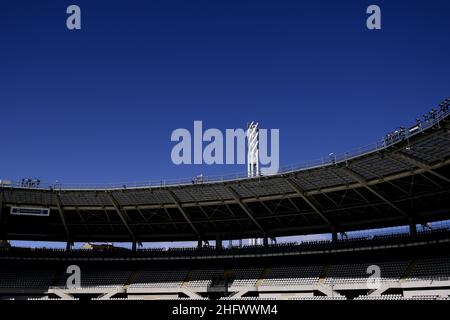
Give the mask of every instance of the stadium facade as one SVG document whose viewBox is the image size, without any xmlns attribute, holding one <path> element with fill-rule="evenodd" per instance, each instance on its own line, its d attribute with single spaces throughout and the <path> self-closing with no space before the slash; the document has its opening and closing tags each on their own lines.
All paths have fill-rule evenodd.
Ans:
<svg viewBox="0 0 450 320">
<path fill-rule="evenodd" d="M 0 295 L 6 298 L 71 298 L 207 299 L 211 298 L 232 299 L 404 299 L 418 296 L 445 299 L 450 295 L 449 229 L 418 230 L 417 226 L 450 219 L 450 144 L 448 98 L 438 108 L 409 127 L 400 128 L 375 144 L 357 151 L 290 168 L 272 176 L 204 178 L 201 182 L 188 181 L 142 185 L 96 186 L 75 186 L 47 185 L 27 181 L 19 183 L 2 180 L 0 191 L 0 239 L 8 240 L 65 241 L 68 250 L 35 250 L 6 247 L 0 250 L 1 268 Z M 373 238 L 339 239 L 338 234 L 354 231 L 407 225 L 409 233 Z M 283 236 L 315 234 L 331 233 L 331 241 L 284 245 L 269 245 L 269 239 Z M 159 241 L 198 241 L 198 247 L 180 250 L 139 250 L 138 243 Z M 73 242 L 132 242 L 132 250 L 70 250 Z M 245 238 L 263 238 L 262 246 L 223 249 L 221 241 Z M 70 265 L 79 265 L 83 275 L 81 287 L 75 289 L 66 287 L 66 268 Z M 382 273 L 373 279 L 368 272 L 375 265 Z M 214 240 L 217 246 L 205 248 L 202 244 Z"/>
</svg>

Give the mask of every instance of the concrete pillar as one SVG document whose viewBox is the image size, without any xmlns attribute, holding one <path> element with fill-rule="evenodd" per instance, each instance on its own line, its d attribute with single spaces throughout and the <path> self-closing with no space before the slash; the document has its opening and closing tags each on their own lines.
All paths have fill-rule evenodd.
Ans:
<svg viewBox="0 0 450 320">
<path fill-rule="evenodd" d="M 412 237 L 416 237 L 417 235 L 417 229 L 416 224 L 413 218 L 410 218 L 409 221 L 409 226 L 410 234 Z"/>
<path fill-rule="evenodd" d="M 216 250 L 222 250 L 222 238 L 219 236 L 217 236 L 216 239 Z"/>
<path fill-rule="evenodd" d="M 332 242 L 334 243 L 338 241 L 338 237 L 337 232 L 335 227 L 333 227 L 332 230 Z"/>
</svg>

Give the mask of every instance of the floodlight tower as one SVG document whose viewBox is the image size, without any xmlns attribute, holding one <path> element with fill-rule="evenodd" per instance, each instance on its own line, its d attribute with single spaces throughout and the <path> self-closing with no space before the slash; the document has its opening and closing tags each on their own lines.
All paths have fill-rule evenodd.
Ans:
<svg viewBox="0 0 450 320">
<path fill-rule="evenodd" d="M 259 176 L 259 123 L 251 121 L 253 122 L 248 123 L 247 127 L 248 149 L 247 159 L 248 169 L 248 177 L 254 177 Z"/>
<path fill-rule="evenodd" d="M 248 149 L 247 154 L 248 177 L 256 177 L 260 175 L 259 166 L 259 124 L 253 121 L 247 124 L 247 136 L 248 140 L 247 149 Z M 253 239 L 249 239 L 249 245 L 255 246 L 256 245 L 261 245 L 262 239 L 255 238 Z"/>
</svg>

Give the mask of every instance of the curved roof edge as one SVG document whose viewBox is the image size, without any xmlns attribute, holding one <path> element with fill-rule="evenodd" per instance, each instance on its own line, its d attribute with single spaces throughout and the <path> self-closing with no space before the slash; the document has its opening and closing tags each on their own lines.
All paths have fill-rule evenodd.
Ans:
<svg viewBox="0 0 450 320">
<path fill-rule="evenodd" d="M 450 97 L 439 103 L 439 110 L 433 109 L 421 119 L 417 119 L 416 123 L 407 128 L 403 127 L 398 128 L 396 131 L 386 134 L 385 138 L 366 146 L 341 154 L 331 154 L 330 156 L 289 166 L 285 166 L 280 169 L 278 173 L 267 176 L 249 177 L 243 173 L 214 176 L 202 176 L 201 184 L 208 184 L 237 181 L 258 179 L 266 177 L 275 177 L 287 174 L 324 167 L 337 164 L 351 160 L 371 153 L 378 152 L 400 143 L 426 131 L 447 118 L 450 114 Z M 132 189 L 155 188 L 180 186 L 191 185 L 196 182 L 191 178 L 167 180 L 166 179 L 137 182 L 110 183 L 104 184 L 81 184 L 43 183 L 37 179 L 32 183 L 28 184 L 21 181 L 0 180 L 0 187 L 22 188 L 27 189 L 72 190 L 80 191 L 87 190 L 115 190 Z"/>
</svg>

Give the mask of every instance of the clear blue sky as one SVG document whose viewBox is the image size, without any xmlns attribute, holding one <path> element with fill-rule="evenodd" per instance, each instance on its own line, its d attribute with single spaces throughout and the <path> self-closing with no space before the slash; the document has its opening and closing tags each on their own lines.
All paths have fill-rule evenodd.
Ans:
<svg viewBox="0 0 450 320">
<path fill-rule="evenodd" d="M 17 180 L 26 177 L 36 177 L 49 182 L 84 183 L 132 181 L 150 179 L 191 177 L 200 173 L 212 175 L 246 171 L 244 166 L 174 166 L 170 158 L 171 147 L 170 134 L 176 128 L 192 128 L 194 120 L 202 120 L 205 126 L 222 129 L 244 127 L 249 120 L 258 120 L 264 128 L 280 128 L 280 158 L 283 166 L 321 157 L 331 152 L 343 152 L 373 142 L 400 125 L 408 125 L 450 94 L 450 1 L 360 0 L 335 1 L 237 0 L 177 0 L 127 1 L 48 0 L 30 1 L 0 1 L 0 101 L 1 137 L 0 178 Z M 366 7 L 376 3 L 382 8 L 382 31 L 370 31 L 365 28 Z M 80 5 L 82 12 L 82 31 L 66 30 L 66 7 L 71 4 Z"/>
</svg>

